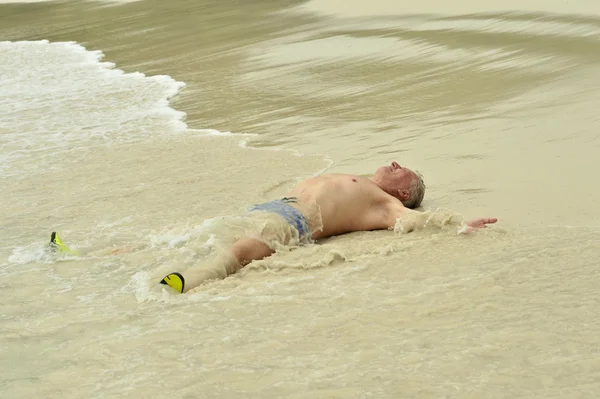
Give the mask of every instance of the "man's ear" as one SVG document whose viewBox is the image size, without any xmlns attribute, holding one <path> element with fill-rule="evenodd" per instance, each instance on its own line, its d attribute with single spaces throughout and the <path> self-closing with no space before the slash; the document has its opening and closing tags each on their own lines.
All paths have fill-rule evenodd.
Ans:
<svg viewBox="0 0 600 399">
<path fill-rule="evenodd" d="M 410 194 L 409 190 L 405 189 L 398 189 L 398 197 L 403 200 L 407 200 L 410 199 Z"/>
</svg>

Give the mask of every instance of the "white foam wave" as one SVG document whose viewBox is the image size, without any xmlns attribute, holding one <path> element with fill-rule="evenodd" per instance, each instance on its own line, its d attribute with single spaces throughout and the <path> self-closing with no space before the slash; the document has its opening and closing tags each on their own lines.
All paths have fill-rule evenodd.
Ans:
<svg viewBox="0 0 600 399">
<path fill-rule="evenodd" d="M 11 265 L 21 265 L 33 263 L 39 263 L 50 264 L 55 262 L 62 257 L 62 255 L 49 251 L 47 246 L 39 242 L 24 246 L 18 246 L 14 248 L 11 254 L 8 258 L 8 263 Z"/>
<path fill-rule="evenodd" d="M 4 176 L 19 175 L 49 166 L 52 159 L 74 150 L 115 142 L 124 142 L 145 138 L 149 135 L 172 134 L 186 131 L 187 126 L 183 121 L 185 114 L 169 107 L 169 99 L 178 94 L 184 83 L 163 75 L 149 77 L 140 72 L 128 73 L 115 68 L 115 64 L 101 61 L 105 55 L 100 51 L 90 51 L 75 42 L 55 42 L 43 41 L 0 42 L 0 53 L 3 61 L 0 65 L 0 148 L 0 160 L 5 169 Z"/>
<path fill-rule="evenodd" d="M 212 129 L 190 129 L 190 132 L 191 131 L 199 133 L 210 136 L 244 136 L 248 134 L 240 133 L 233 133 L 229 131 L 227 131 L 223 132 L 218 130 Z"/>
<path fill-rule="evenodd" d="M 193 264 L 209 254 L 220 245 L 218 236 L 215 232 L 219 229 L 219 225 L 227 222 L 227 220 L 236 220 L 241 218 L 234 216 L 227 217 L 218 217 L 206 219 L 198 225 L 192 227 L 186 226 L 182 226 L 158 232 L 147 237 L 153 249 L 160 249 L 177 250 L 179 254 L 187 256 L 186 259 L 180 260 L 185 264 Z"/>
</svg>

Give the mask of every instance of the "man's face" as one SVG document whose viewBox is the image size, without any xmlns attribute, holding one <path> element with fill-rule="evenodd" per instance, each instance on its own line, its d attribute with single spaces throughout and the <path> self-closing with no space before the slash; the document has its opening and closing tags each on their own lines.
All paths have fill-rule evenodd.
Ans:
<svg viewBox="0 0 600 399">
<path fill-rule="evenodd" d="M 393 190 L 404 190 L 408 189 L 417 177 L 413 171 L 407 168 L 402 167 L 396 162 L 392 162 L 391 164 L 378 168 L 375 174 L 375 180 L 378 181 L 388 189 Z"/>
</svg>

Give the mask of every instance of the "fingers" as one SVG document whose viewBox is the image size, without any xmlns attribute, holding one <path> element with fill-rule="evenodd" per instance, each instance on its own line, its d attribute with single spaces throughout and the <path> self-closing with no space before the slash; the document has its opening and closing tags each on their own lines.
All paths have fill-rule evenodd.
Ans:
<svg viewBox="0 0 600 399">
<path fill-rule="evenodd" d="M 481 218 L 479 219 L 475 219 L 466 223 L 468 225 L 472 227 L 479 228 L 486 228 L 488 223 L 489 224 L 493 224 L 497 222 L 499 220 L 496 218 Z"/>
<path fill-rule="evenodd" d="M 487 228 L 487 224 L 492 224 L 496 223 L 498 219 L 496 218 L 483 218 L 478 221 L 481 223 L 481 227 L 486 228 Z"/>
</svg>

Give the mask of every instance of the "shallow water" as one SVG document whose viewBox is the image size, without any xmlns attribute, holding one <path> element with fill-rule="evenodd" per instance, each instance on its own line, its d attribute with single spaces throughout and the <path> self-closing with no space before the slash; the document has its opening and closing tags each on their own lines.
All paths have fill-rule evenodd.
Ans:
<svg viewBox="0 0 600 399">
<path fill-rule="evenodd" d="M 469 397 L 595 397 L 600 395 L 599 325 L 597 321 L 600 214 L 594 174 L 599 165 L 598 110 L 600 103 L 600 9 L 592 2 L 419 2 L 339 2 L 331 0 L 238 3 L 141 0 L 137 3 L 55 2 L 0 4 L 0 255 L 0 389 L 5 397 L 254 397 L 258 398 Z M 496 216 L 501 220 L 495 227 L 472 235 L 459 234 L 451 225 L 403 235 L 388 231 L 349 234 L 280 253 L 188 295 L 177 296 L 156 283 L 165 273 L 204 263 L 233 233 L 227 222 L 253 204 L 282 195 L 298 180 L 324 171 L 366 174 L 393 160 L 423 172 L 427 186 L 425 209 L 447 209 L 463 217 Z M 82 255 L 60 257 L 44 250 L 51 230 Z M 119 247 L 131 252 L 111 255 Z"/>
</svg>

